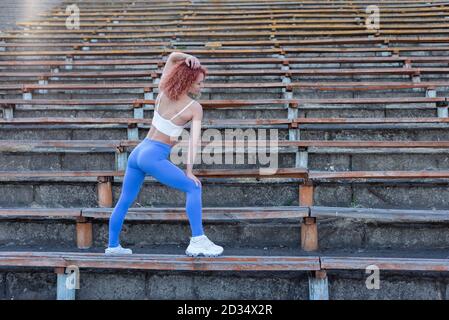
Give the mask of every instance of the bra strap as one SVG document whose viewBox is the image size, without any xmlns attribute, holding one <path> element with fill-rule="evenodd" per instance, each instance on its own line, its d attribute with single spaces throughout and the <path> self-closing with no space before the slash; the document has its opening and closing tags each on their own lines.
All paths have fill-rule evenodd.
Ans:
<svg viewBox="0 0 449 320">
<path fill-rule="evenodd" d="M 171 118 L 169 119 L 171 120 L 180 114 L 192 104 L 195 100 L 193 100 L 188 104 L 180 111 Z"/>
<path fill-rule="evenodd" d="M 155 110 L 157 111 L 162 97 L 163 95 L 163 91 L 161 91 L 161 93 L 158 98 L 156 104 Z"/>
</svg>

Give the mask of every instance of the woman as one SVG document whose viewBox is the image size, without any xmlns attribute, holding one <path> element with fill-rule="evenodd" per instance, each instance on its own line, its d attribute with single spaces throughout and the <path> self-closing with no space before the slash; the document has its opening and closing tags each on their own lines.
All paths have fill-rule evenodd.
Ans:
<svg viewBox="0 0 449 320">
<path fill-rule="evenodd" d="M 197 147 L 200 141 L 201 129 L 201 122 L 203 115 L 202 105 L 188 96 L 199 97 L 207 71 L 200 63 L 196 57 L 179 52 L 173 52 L 169 57 L 164 68 L 159 86 L 159 94 L 156 100 L 152 125 L 145 139 L 136 146 L 129 156 L 124 178 L 120 197 L 113 211 L 109 221 L 109 243 L 105 254 L 132 254 L 132 250 L 121 247 L 119 243 L 119 236 L 126 213 L 138 194 L 147 173 L 163 184 L 186 193 L 186 212 L 189 220 L 192 236 L 186 252 L 187 256 L 218 256 L 223 252 L 223 248 L 214 244 L 203 232 L 202 221 L 202 185 L 198 178 L 193 175 L 192 171 Z M 168 160 L 171 149 L 182 132 L 184 125 L 191 120 L 191 126 L 188 153 L 188 159 L 185 173 L 178 167 Z"/>
</svg>

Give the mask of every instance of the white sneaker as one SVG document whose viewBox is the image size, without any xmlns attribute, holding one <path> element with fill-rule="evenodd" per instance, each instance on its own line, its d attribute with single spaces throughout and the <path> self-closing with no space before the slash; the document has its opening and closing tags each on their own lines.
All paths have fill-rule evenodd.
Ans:
<svg viewBox="0 0 449 320">
<path fill-rule="evenodd" d="M 118 247 L 112 247 L 114 248 L 109 247 L 106 249 L 105 250 L 105 254 L 109 255 L 124 254 L 132 254 L 132 250 L 130 249 L 125 248 L 121 247 L 121 245 L 116 246 Z"/>
<path fill-rule="evenodd" d="M 216 245 L 208 239 L 206 235 L 198 236 L 195 240 L 192 238 L 190 239 L 190 243 L 186 251 L 186 255 L 194 257 L 198 256 L 202 254 L 206 257 L 215 257 L 220 255 L 223 251 L 223 247 Z"/>
</svg>

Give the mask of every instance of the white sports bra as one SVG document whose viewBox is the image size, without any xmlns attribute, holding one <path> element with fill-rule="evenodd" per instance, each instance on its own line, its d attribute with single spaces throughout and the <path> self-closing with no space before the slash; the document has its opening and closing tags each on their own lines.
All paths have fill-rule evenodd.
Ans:
<svg viewBox="0 0 449 320">
<path fill-rule="evenodd" d="M 170 119 L 166 119 L 161 116 L 158 111 L 159 104 L 163 94 L 162 90 L 155 108 L 152 123 L 156 128 L 158 130 L 166 135 L 174 137 L 178 137 L 182 132 L 184 126 L 180 126 L 175 124 L 171 121 L 173 119 L 180 114 L 192 104 L 196 100 L 193 100 L 188 104 L 180 111 L 172 117 Z"/>
</svg>

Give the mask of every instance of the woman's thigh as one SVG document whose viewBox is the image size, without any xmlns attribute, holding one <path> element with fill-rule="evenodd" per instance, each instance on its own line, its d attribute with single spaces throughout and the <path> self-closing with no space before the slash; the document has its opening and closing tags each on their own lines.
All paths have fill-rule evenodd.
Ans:
<svg viewBox="0 0 449 320">
<path fill-rule="evenodd" d="M 143 171 L 147 172 L 151 175 L 157 180 L 163 184 L 175 189 L 180 190 L 184 192 L 188 192 L 196 188 L 200 188 L 202 186 L 197 186 L 195 182 L 185 174 L 183 170 L 182 170 L 167 159 L 161 159 L 153 162 L 149 162 L 141 167 Z"/>
</svg>

